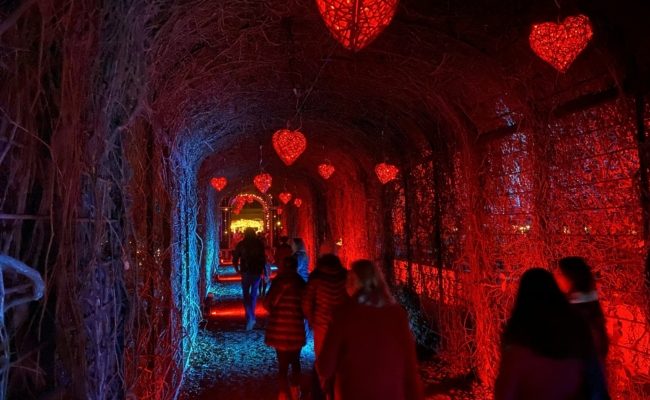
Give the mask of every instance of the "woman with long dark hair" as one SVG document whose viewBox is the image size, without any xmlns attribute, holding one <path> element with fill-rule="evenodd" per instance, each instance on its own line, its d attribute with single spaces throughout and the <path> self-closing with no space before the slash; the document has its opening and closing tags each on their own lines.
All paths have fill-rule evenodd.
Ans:
<svg viewBox="0 0 650 400">
<path fill-rule="evenodd" d="M 390 293 L 380 270 L 370 260 L 358 260 L 353 263 L 348 274 L 347 291 L 351 299 L 336 312 L 326 336 L 324 345 L 316 362 L 317 369 L 327 391 L 333 380 L 335 400 L 364 400 L 379 399 L 402 400 L 416 400 L 423 399 L 423 393 L 416 361 L 415 346 L 405 310 L 397 304 Z"/>
<path fill-rule="evenodd" d="M 495 400 L 554 400 L 607 399 L 606 390 L 602 390 L 604 383 L 588 326 L 573 310 L 550 272 L 540 268 L 533 268 L 523 273 L 514 307 L 503 334 L 500 372 L 495 385 Z"/>
</svg>

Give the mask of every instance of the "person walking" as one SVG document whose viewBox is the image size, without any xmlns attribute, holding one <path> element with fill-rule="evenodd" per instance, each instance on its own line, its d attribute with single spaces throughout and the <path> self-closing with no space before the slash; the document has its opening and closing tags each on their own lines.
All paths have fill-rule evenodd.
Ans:
<svg viewBox="0 0 650 400">
<path fill-rule="evenodd" d="M 580 257 L 573 256 L 562 258 L 559 262 L 559 268 L 558 283 L 563 292 L 567 295 L 569 302 L 573 308 L 585 321 L 589 325 L 594 343 L 600 359 L 604 366 L 609 348 L 609 341 L 606 329 L 605 317 L 599 300 L 594 277 L 590 267 L 584 259 Z"/>
<path fill-rule="evenodd" d="M 552 274 L 542 268 L 533 268 L 523 273 L 511 316 L 507 322 L 502 339 L 501 363 L 495 385 L 494 400 L 557 400 L 608 399 L 606 392 L 604 378 L 597 359 L 589 328 L 585 322 L 573 311 L 569 303 L 559 288 Z"/>
<path fill-rule="evenodd" d="M 346 285 L 350 300 L 336 311 L 316 362 L 318 372 L 326 390 L 333 384 L 335 400 L 372 400 L 379 399 L 402 400 L 419 400 L 424 398 L 417 364 L 414 338 L 410 330 L 406 311 L 396 303 L 389 290 L 381 272 L 370 260 L 358 260 L 353 263 L 349 272 Z"/>
<path fill-rule="evenodd" d="M 247 228 L 244 233 L 244 239 L 237 244 L 233 253 L 233 265 L 235 269 L 241 276 L 241 281 L 243 296 L 243 302 L 246 318 L 246 330 L 252 330 L 256 322 L 255 312 L 260 280 L 264 270 L 266 262 L 265 247 L 263 241 L 257 237 L 253 228 Z"/>
<path fill-rule="evenodd" d="M 300 400 L 300 386 L 301 376 L 300 353 L 306 342 L 306 337 L 304 325 L 304 316 L 301 305 L 305 283 L 297 272 L 297 263 L 294 257 L 285 257 L 276 277 L 273 279 L 270 290 L 265 300 L 264 304 L 269 312 L 269 316 L 266 330 L 265 343 L 276 350 L 278 364 L 279 390 L 278 399 L 283 400 L 287 399 Z M 291 374 L 288 380 L 289 367 L 291 367 Z"/>
<path fill-rule="evenodd" d="M 292 246 L 289 243 L 289 236 L 281 236 L 279 239 L 279 245 L 275 248 L 274 253 L 274 258 L 277 262 L 279 264 L 287 257 L 292 256 L 293 252 Z M 277 267 L 280 267 L 278 264 Z"/>
<path fill-rule="evenodd" d="M 317 261 L 316 268 L 310 275 L 303 298 L 302 307 L 306 318 L 313 333 L 316 359 L 321 350 L 328 328 L 333 316 L 334 310 L 344 303 L 347 299 L 346 287 L 347 271 L 343 266 L 339 258 L 333 254 L 324 254 Z M 317 400 L 325 399 L 317 374 L 314 370 L 314 380 L 312 384 L 312 399 Z"/>
<path fill-rule="evenodd" d="M 294 238 L 292 242 L 293 255 L 296 259 L 298 264 L 298 274 L 302 277 L 305 282 L 307 282 L 309 275 L 309 259 L 303 239 L 299 238 Z"/>
</svg>

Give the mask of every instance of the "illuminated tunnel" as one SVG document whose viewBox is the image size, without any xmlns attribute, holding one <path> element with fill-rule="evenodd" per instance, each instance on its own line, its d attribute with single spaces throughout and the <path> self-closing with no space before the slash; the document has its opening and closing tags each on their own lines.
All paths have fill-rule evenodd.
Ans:
<svg viewBox="0 0 650 400">
<path fill-rule="evenodd" d="M 520 276 L 532 266 L 554 270 L 561 256 L 583 255 L 594 269 L 612 347 L 606 366 L 613 397 L 638 400 L 650 396 L 649 258 L 650 234 L 650 153 L 648 149 L 650 66 L 647 6 L 636 0 L 613 5 L 604 0 L 431 2 L 423 0 L 363 0 L 374 36 L 343 36 L 346 2 L 331 0 L 208 1 L 133 0 L 68 2 L 30 0 L 0 2 L 0 166 L 0 252 L 27 264 L 44 277 L 44 297 L 6 312 L 0 322 L 0 340 L 11 355 L 0 367 L 0 391 L 6 382 L 8 399 L 193 399 L 188 387 L 201 393 L 201 382 L 188 375 L 202 363 L 228 363 L 229 351 L 246 347 L 234 323 L 211 334 L 208 299 L 231 306 L 238 296 L 229 258 L 236 232 L 230 226 L 237 197 L 255 195 L 267 233 L 304 238 L 312 264 L 323 252 L 336 252 L 346 265 L 365 257 L 380 265 L 396 297 L 408 311 L 420 351 L 430 357 L 421 363 L 428 394 L 489 399 L 497 373 L 502 329 L 512 307 Z M 282 128 L 301 132 L 308 143 L 293 165 L 285 165 L 272 145 L 274 133 Z M 7 299 L 31 290 L 22 275 L 3 269 L 1 292 Z M 375 169 L 384 162 L 398 169 L 394 178 L 382 183 Z M 273 178 L 265 194 L 253 182 L 262 171 Z M 551 34 L 568 21 L 577 24 L 561 39 Z M 317 167 L 328 162 L 336 171 L 325 180 Z M 210 381 L 228 386 L 227 370 Z M 292 200 L 285 205 L 279 196 L 291 192 Z"/>
</svg>

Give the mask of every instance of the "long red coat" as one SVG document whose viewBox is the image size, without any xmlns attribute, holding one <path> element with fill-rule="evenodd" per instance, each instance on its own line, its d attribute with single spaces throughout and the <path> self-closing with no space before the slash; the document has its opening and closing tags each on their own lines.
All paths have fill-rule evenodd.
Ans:
<svg viewBox="0 0 650 400">
<path fill-rule="evenodd" d="M 317 360 L 317 369 L 322 379 L 335 379 L 335 400 L 419 400 L 424 398 L 417 364 L 414 339 L 410 330 L 406 313 L 400 305 L 388 305 L 380 307 L 359 304 L 354 301 L 350 302 L 338 309 L 328 331 L 323 348 Z"/>
<path fill-rule="evenodd" d="M 269 346 L 281 351 L 293 351 L 301 349 L 305 345 L 306 339 L 304 317 L 302 309 L 302 297 L 305 285 L 301 277 L 295 272 L 283 272 L 281 271 L 272 282 L 270 290 L 265 301 L 265 306 L 269 311 L 269 316 L 266 329 L 265 343 Z"/>
</svg>

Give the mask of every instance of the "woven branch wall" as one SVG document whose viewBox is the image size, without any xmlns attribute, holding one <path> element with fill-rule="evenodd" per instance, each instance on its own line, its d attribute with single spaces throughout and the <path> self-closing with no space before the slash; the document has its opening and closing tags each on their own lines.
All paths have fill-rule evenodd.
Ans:
<svg viewBox="0 0 650 400">
<path fill-rule="evenodd" d="M 645 247 L 637 181 L 639 165 L 637 144 L 635 140 L 634 107 L 628 100 L 619 99 L 554 121 L 545 129 L 517 131 L 505 137 L 490 140 L 480 149 L 463 145 L 450 155 L 451 164 L 437 163 L 445 178 L 439 188 L 435 188 L 431 161 L 424 160 L 411 170 L 404 187 L 397 187 L 392 209 L 392 225 L 395 233 L 396 275 L 399 282 L 407 284 L 411 275 L 415 289 L 424 298 L 436 301 L 437 310 L 448 311 L 431 316 L 435 324 L 442 326 L 443 349 L 457 358 L 458 351 L 466 352 L 483 381 L 489 386 L 496 375 L 500 331 L 512 305 L 519 277 L 526 269 L 534 266 L 553 267 L 556 260 L 565 255 L 584 255 L 595 268 L 613 347 L 609 363 L 613 391 L 622 398 L 641 399 L 643 386 L 650 382 L 650 329 L 648 325 L 647 293 L 643 284 Z M 444 195 L 440 228 L 434 224 L 422 224 L 414 217 L 426 215 L 426 221 L 434 221 L 436 189 Z M 436 264 L 432 238 L 436 229 L 440 229 L 443 266 Z M 445 326 L 457 328 L 456 334 L 463 332 L 466 339 L 455 343 L 446 341 Z M 413 233 L 409 247 L 406 236 L 410 226 Z M 465 312 L 469 312 L 469 319 L 459 323 Z M 456 364 L 460 371 L 469 366 Z"/>
</svg>

